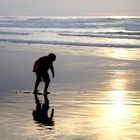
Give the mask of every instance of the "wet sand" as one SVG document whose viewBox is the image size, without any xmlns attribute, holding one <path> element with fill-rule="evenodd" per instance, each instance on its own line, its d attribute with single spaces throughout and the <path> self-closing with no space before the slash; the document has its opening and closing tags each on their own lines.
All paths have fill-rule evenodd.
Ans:
<svg viewBox="0 0 140 140">
<path fill-rule="evenodd" d="M 0 75 L 1 79 L 0 84 L 1 91 L 0 92 L 0 139 L 7 140 L 14 139 L 29 140 L 27 139 L 36 140 L 44 139 L 55 140 L 116 140 L 120 139 L 127 140 L 136 140 L 140 139 L 139 130 L 140 132 L 140 89 L 139 85 L 140 81 L 140 60 L 139 55 L 140 49 L 119 49 L 115 48 L 113 49 L 105 48 L 101 50 L 95 47 L 92 53 L 78 52 L 75 54 L 62 52 L 59 50 L 53 49 L 57 55 L 57 60 L 54 65 L 56 69 L 56 77 L 52 81 L 49 89 L 52 93 L 48 96 L 50 103 L 50 108 L 54 108 L 54 126 L 50 126 L 44 125 L 33 120 L 32 112 L 35 108 L 34 98 L 32 94 L 28 94 L 16 93 L 16 91 L 27 90 L 32 90 L 34 85 L 35 77 L 32 71 L 33 62 L 40 56 L 44 55 L 44 50 L 31 50 L 30 48 L 23 50 L 5 48 L 1 48 L 0 53 L 0 66 L 1 64 Z M 40 87 L 41 90 L 43 88 L 43 84 Z M 41 95 L 39 100 L 43 100 Z"/>
<path fill-rule="evenodd" d="M 113 140 L 122 139 L 136 139 L 136 140 L 140 138 L 139 131 L 140 127 L 139 118 L 140 111 L 139 110 L 140 101 L 138 93 L 131 93 L 133 92 L 125 93 L 120 93 L 122 92 L 116 93 L 105 93 L 101 91 L 94 91 L 80 92 L 75 91 L 71 92 L 57 93 L 49 95 L 50 107 L 55 109 L 54 118 L 55 123 L 54 126 L 48 126 L 37 122 L 33 120 L 32 111 L 35 107 L 34 101 L 32 95 L 24 95 L 18 94 L 8 98 L 4 99 L 0 102 L 1 107 L 0 111 L 1 111 L 0 119 L 1 119 L 0 127 L 1 131 L 0 134 L 1 138 L 6 139 L 52 139 L 67 139 L 71 140 L 76 139 L 88 140 L 97 139 Z"/>
</svg>

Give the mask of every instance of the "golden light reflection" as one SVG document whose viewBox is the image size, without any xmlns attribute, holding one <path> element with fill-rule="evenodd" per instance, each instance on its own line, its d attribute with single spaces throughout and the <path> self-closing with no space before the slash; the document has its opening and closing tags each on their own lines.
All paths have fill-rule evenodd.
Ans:
<svg viewBox="0 0 140 140">
<path fill-rule="evenodd" d="M 111 94 L 112 98 L 111 96 L 113 103 L 112 107 L 111 105 L 111 111 L 112 109 L 111 114 L 112 115 L 110 115 L 112 119 L 119 119 L 127 115 L 125 105 L 125 94 L 126 94 L 124 90 L 114 90 L 116 91 L 112 91 Z"/>
<path fill-rule="evenodd" d="M 121 90 L 126 88 L 126 81 L 127 83 L 126 79 L 114 79 L 112 82 L 112 88 L 118 89 L 122 89 Z M 113 90 L 113 92 L 114 92 L 114 91 Z"/>
<path fill-rule="evenodd" d="M 113 49 L 111 53 L 109 54 L 114 58 L 119 58 L 117 59 L 128 58 L 129 56 L 129 54 L 127 50 L 123 48 L 119 48 L 117 49 Z"/>
<path fill-rule="evenodd" d="M 133 16 L 108 16 L 111 18 L 118 19 L 129 18 L 133 18 Z"/>
<path fill-rule="evenodd" d="M 128 78 L 126 74 L 126 71 L 114 71 L 113 75 L 109 82 L 109 85 L 110 91 L 107 91 L 107 95 L 111 102 L 111 105 L 107 108 L 105 109 L 109 110 L 109 112 L 107 111 L 106 117 L 114 122 L 119 121 L 117 120 L 122 121 L 123 119 L 124 118 L 129 116 L 129 112 L 127 107 L 129 107 L 126 104 L 127 99 L 127 95 L 128 91 L 127 92 L 128 86 L 128 82 L 129 84 Z"/>
<path fill-rule="evenodd" d="M 109 49 L 103 49 L 105 50 L 98 49 L 97 55 L 98 54 L 102 55 L 106 54 L 104 55 L 112 58 L 121 59 L 132 60 L 136 60 L 140 59 L 140 57 L 139 52 L 140 54 L 139 49 L 135 49 L 131 48 L 128 49 L 124 48 L 113 48 Z M 140 43 L 135 41 L 135 43 L 139 44 Z M 118 40 L 116 40 L 116 43 L 120 41 Z M 132 42 L 131 40 L 130 45 Z"/>
<path fill-rule="evenodd" d="M 111 88 L 111 90 L 113 93 L 119 90 L 121 90 L 122 91 L 127 89 L 128 87 L 128 82 L 129 84 L 128 78 L 126 72 L 127 71 L 113 71 L 113 75 L 111 79 L 109 81 L 109 88 Z"/>
</svg>

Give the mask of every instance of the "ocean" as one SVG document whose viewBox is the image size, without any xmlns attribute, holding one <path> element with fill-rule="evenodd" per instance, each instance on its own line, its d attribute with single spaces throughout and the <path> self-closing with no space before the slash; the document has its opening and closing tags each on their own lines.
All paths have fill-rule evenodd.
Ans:
<svg viewBox="0 0 140 140">
<path fill-rule="evenodd" d="M 0 107 L 0 139 L 7 140 L 15 139 L 28 140 L 112 140 L 116 140 L 120 139 L 127 140 L 136 140 L 140 139 L 140 114 L 140 86 L 139 88 L 140 80 L 140 17 L 0 17 Z M 54 64 L 56 77 L 53 80 L 50 72 L 51 82 L 49 89 L 52 93 L 48 96 L 50 105 L 50 109 L 54 107 L 54 125 L 46 125 L 39 123 L 33 119 L 32 112 L 35 108 L 34 96 L 31 94 L 24 94 L 23 91 L 33 91 L 35 79 L 36 78 L 32 70 L 34 62 L 41 56 L 46 55 L 51 52 L 55 52 L 57 58 Z M 42 90 L 44 86 L 42 82 L 39 89 Z M 43 97 L 39 96 L 40 99 L 43 103 Z"/>
<path fill-rule="evenodd" d="M 139 42 L 140 36 L 140 18 L 138 17 L 102 17 L 94 18 L 90 17 L 82 18 L 83 17 L 75 18 L 77 17 L 70 18 L 40 17 L 1 17 L 0 20 L 0 42 L 5 43 L 9 43 L 30 44 L 28 45 L 34 44 L 38 44 L 43 45 L 41 44 L 50 45 L 58 45 L 70 47 L 70 46 L 87 47 L 106 47 L 127 48 L 140 48 Z"/>
</svg>

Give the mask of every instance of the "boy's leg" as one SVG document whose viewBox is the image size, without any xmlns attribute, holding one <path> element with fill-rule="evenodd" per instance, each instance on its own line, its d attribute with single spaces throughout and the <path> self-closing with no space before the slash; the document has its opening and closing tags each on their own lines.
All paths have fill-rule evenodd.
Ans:
<svg viewBox="0 0 140 140">
<path fill-rule="evenodd" d="M 37 93 L 38 91 L 38 87 L 41 81 L 42 81 L 41 76 L 39 73 L 36 73 L 36 77 L 37 79 L 36 80 L 34 89 L 34 93 Z"/>
<path fill-rule="evenodd" d="M 50 93 L 48 91 L 49 83 L 45 83 L 44 92 L 45 93 Z"/>
<path fill-rule="evenodd" d="M 37 93 L 38 92 L 38 88 L 40 81 L 36 80 L 34 89 L 34 93 Z"/>
<path fill-rule="evenodd" d="M 43 76 L 43 81 L 45 82 L 44 93 L 48 93 L 47 94 L 49 93 L 48 90 L 48 89 L 50 82 L 49 74 L 47 73 L 46 72 Z"/>
</svg>

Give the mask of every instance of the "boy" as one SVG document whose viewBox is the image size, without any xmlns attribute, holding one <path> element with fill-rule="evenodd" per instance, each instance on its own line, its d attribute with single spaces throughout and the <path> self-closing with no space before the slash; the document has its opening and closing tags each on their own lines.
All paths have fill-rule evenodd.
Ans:
<svg viewBox="0 0 140 140">
<path fill-rule="evenodd" d="M 37 73 L 36 74 L 37 79 L 36 80 L 34 90 L 34 94 L 37 94 L 38 93 L 38 89 L 37 89 L 39 85 L 39 83 L 43 80 L 45 84 L 44 91 L 45 94 L 49 94 L 48 90 L 47 92 L 50 81 L 50 78 L 48 72 L 49 68 L 50 69 L 53 77 L 54 79 L 54 70 L 53 63 L 56 59 L 56 55 L 53 53 L 51 53 L 47 56 L 45 56 L 38 59 L 34 64 L 33 68 L 33 72 Z"/>
</svg>

